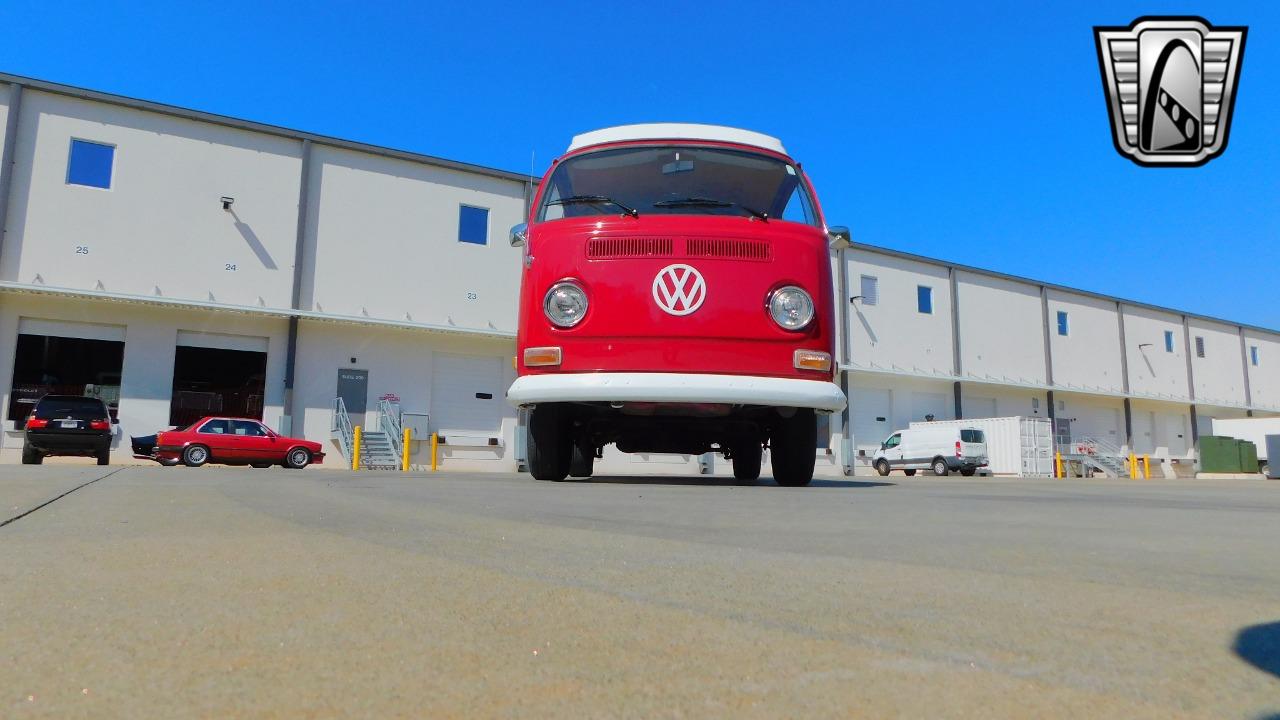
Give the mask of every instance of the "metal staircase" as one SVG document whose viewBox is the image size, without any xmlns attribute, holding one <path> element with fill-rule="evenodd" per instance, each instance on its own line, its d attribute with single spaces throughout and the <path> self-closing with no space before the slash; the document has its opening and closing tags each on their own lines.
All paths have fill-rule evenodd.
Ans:
<svg viewBox="0 0 1280 720">
<path fill-rule="evenodd" d="M 1123 449 L 1106 440 L 1088 436 L 1078 438 L 1060 447 L 1064 459 L 1075 460 L 1109 478 L 1131 478 L 1131 473 L 1126 459 L 1127 455 Z"/>
<path fill-rule="evenodd" d="M 377 428 L 362 429 L 360 440 L 360 468 L 365 469 L 401 469 L 402 434 L 399 413 L 391 403 L 383 399 L 379 404 L 376 416 Z M 333 420 L 331 426 L 331 436 L 336 439 L 349 465 L 355 446 L 354 429 L 342 398 L 336 398 L 333 407 Z"/>
</svg>

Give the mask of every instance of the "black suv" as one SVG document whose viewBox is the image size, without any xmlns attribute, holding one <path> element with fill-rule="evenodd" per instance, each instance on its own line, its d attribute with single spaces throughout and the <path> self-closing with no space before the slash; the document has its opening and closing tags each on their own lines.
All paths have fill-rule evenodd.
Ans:
<svg viewBox="0 0 1280 720">
<path fill-rule="evenodd" d="M 22 460 L 23 464 L 41 464 L 45 456 L 56 455 L 85 456 L 96 457 L 99 465 L 108 465 L 112 432 L 112 422 L 105 404 L 99 399 L 81 396 L 59 395 L 47 395 L 38 400 L 26 421 Z"/>
</svg>

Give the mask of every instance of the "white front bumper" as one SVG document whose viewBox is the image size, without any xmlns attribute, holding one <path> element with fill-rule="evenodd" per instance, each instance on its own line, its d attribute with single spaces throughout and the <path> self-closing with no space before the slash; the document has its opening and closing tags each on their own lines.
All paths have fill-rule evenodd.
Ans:
<svg viewBox="0 0 1280 720">
<path fill-rule="evenodd" d="M 567 373 L 523 376 L 517 379 L 507 392 L 508 403 L 517 406 L 554 402 L 641 402 L 708 403 L 810 408 L 827 412 L 841 411 L 846 405 L 846 398 L 838 386 L 828 381 L 730 375 L 667 373 Z"/>
</svg>

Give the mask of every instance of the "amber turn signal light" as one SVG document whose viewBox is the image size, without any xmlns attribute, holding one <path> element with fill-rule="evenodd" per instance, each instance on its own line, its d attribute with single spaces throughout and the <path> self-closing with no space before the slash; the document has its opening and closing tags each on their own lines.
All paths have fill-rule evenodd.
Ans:
<svg viewBox="0 0 1280 720">
<path fill-rule="evenodd" d="M 557 346 L 551 347 L 533 347 L 524 349 L 524 365 L 528 367 L 539 366 L 557 366 L 561 364 L 562 353 L 561 348 Z"/>
<path fill-rule="evenodd" d="M 797 349 L 794 354 L 794 367 L 801 370 L 828 371 L 831 369 L 831 357 L 829 353 L 802 349 Z"/>
</svg>

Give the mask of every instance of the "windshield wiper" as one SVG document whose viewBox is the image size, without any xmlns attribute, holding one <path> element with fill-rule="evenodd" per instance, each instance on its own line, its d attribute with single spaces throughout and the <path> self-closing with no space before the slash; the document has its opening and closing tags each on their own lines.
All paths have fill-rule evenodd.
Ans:
<svg viewBox="0 0 1280 720">
<path fill-rule="evenodd" d="M 763 221 L 769 220 L 768 214 L 739 203 L 703 197 L 688 197 L 686 198 L 660 201 L 653 203 L 654 207 L 688 207 L 692 206 L 711 207 L 736 207 Z"/>
<path fill-rule="evenodd" d="M 623 210 L 625 214 L 638 218 L 638 211 L 606 196 L 600 195 L 576 195 L 552 200 L 547 202 L 548 205 L 591 204 L 611 204 Z"/>
</svg>

